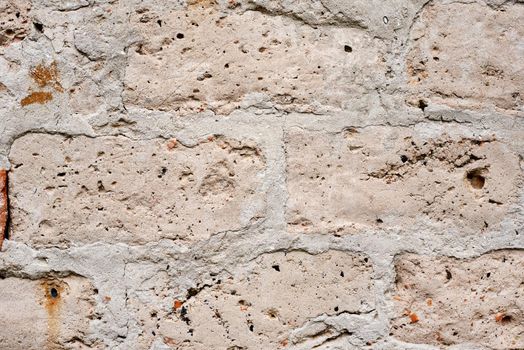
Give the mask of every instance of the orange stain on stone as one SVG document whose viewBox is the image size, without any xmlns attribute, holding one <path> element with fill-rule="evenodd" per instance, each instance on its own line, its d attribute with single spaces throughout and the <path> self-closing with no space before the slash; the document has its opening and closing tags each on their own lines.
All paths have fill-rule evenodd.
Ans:
<svg viewBox="0 0 524 350">
<path fill-rule="evenodd" d="M 176 139 L 172 139 L 167 143 L 167 147 L 170 151 L 171 150 L 177 147 L 177 141 Z"/>
<path fill-rule="evenodd" d="M 165 344 L 167 345 L 171 345 L 172 346 L 177 345 L 177 342 L 173 338 L 165 336 L 163 339 Z"/>
<path fill-rule="evenodd" d="M 37 65 L 34 69 L 31 70 L 30 75 L 36 84 L 40 89 L 49 88 L 49 87 L 60 93 L 64 91 L 64 90 L 59 81 L 59 75 L 56 62 L 52 62 L 49 66 L 45 66 L 42 64 Z M 36 91 L 32 92 L 21 100 L 21 105 L 25 106 L 36 103 L 45 104 L 53 99 L 51 92 L 45 91 Z"/>
<path fill-rule="evenodd" d="M 55 280 L 44 280 L 40 285 L 44 293 L 44 306 L 48 316 L 47 323 L 47 349 L 55 349 L 59 346 L 60 324 L 60 310 L 62 303 L 62 295 L 64 288 L 62 284 Z"/>
<path fill-rule="evenodd" d="M 47 68 L 41 64 L 37 65 L 31 72 L 31 76 L 36 83 L 41 88 L 48 86 L 53 88 L 60 93 L 64 91 L 59 81 L 59 76 L 56 62 L 52 62 Z"/>
<path fill-rule="evenodd" d="M 183 302 L 179 300 L 175 300 L 174 303 L 174 310 L 176 310 L 182 307 L 183 303 Z"/>
<path fill-rule="evenodd" d="M 409 316 L 410 320 L 411 323 L 415 323 L 419 321 L 419 317 L 413 312 L 409 312 L 411 313 L 407 316 Z"/>
<path fill-rule="evenodd" d="M 51 93 L 43 91 L 38 91 L 30 94 L 21 100 L 21 105 L 24 106 L 35 103 L 44 104 L 52 100 L 53 97 Z"/>
</svg>

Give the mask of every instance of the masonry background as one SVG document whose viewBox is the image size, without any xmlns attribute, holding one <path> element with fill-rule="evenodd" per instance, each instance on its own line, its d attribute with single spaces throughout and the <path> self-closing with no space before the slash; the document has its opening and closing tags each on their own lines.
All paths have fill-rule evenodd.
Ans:
<svg viewBox="0 0 524 350">
<path fill-rule="evenodd" d="M 521 1 L 341 0 L 116 1 L 0 0 L 0 164 L 8 173 L 0 173 L 0 225 L 8 224 L 0 254 L 0 349 L 524 349 L 524 252 L 522 175 L 524 147 L 524 5 Z"/>
</svg>

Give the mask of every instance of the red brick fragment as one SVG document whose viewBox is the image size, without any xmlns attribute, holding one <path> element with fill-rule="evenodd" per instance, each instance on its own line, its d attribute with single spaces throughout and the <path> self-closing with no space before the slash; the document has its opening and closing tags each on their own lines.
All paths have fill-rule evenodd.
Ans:
<svg viewBox="0 0 524 350">
<path fill-rule="evenodd" d="M 8 208 L 7 184 L 7 172 L 5 169 L 1 169 L 0 172 L 0 252 L 2 247 L 3 241 L 5 237 L 7 228 Z"/>
</svg>

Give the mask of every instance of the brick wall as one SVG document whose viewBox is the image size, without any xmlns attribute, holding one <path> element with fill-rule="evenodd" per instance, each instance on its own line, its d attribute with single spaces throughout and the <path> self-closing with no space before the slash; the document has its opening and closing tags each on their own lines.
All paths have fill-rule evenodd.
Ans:
<svg viewBox="0 0 524 350">
<path fill-rule="evenodd" d="M 524 349 L 524 101 L 524 4 L 517 0 L 442 1 L 412 0 L 217 0 L 137 1 L 83 0 L 61 1 L 0 0 L 0 345 L 0 349 L 200 349 L 335 349 L 412 350 Z"/>
</svg>

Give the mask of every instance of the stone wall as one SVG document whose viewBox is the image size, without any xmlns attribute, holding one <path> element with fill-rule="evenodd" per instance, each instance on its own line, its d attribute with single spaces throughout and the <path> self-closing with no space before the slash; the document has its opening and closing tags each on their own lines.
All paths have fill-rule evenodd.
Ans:
<svg viewBox="0 0 524 350">
<path fill-rule="evenodd" d="M 338 349 L 429 350 L 524 349 L 524 3 L 519 0 L 125 0 L 0 0 L 0 303 L 0 349 L 189 349 Z"/>
</svg>

